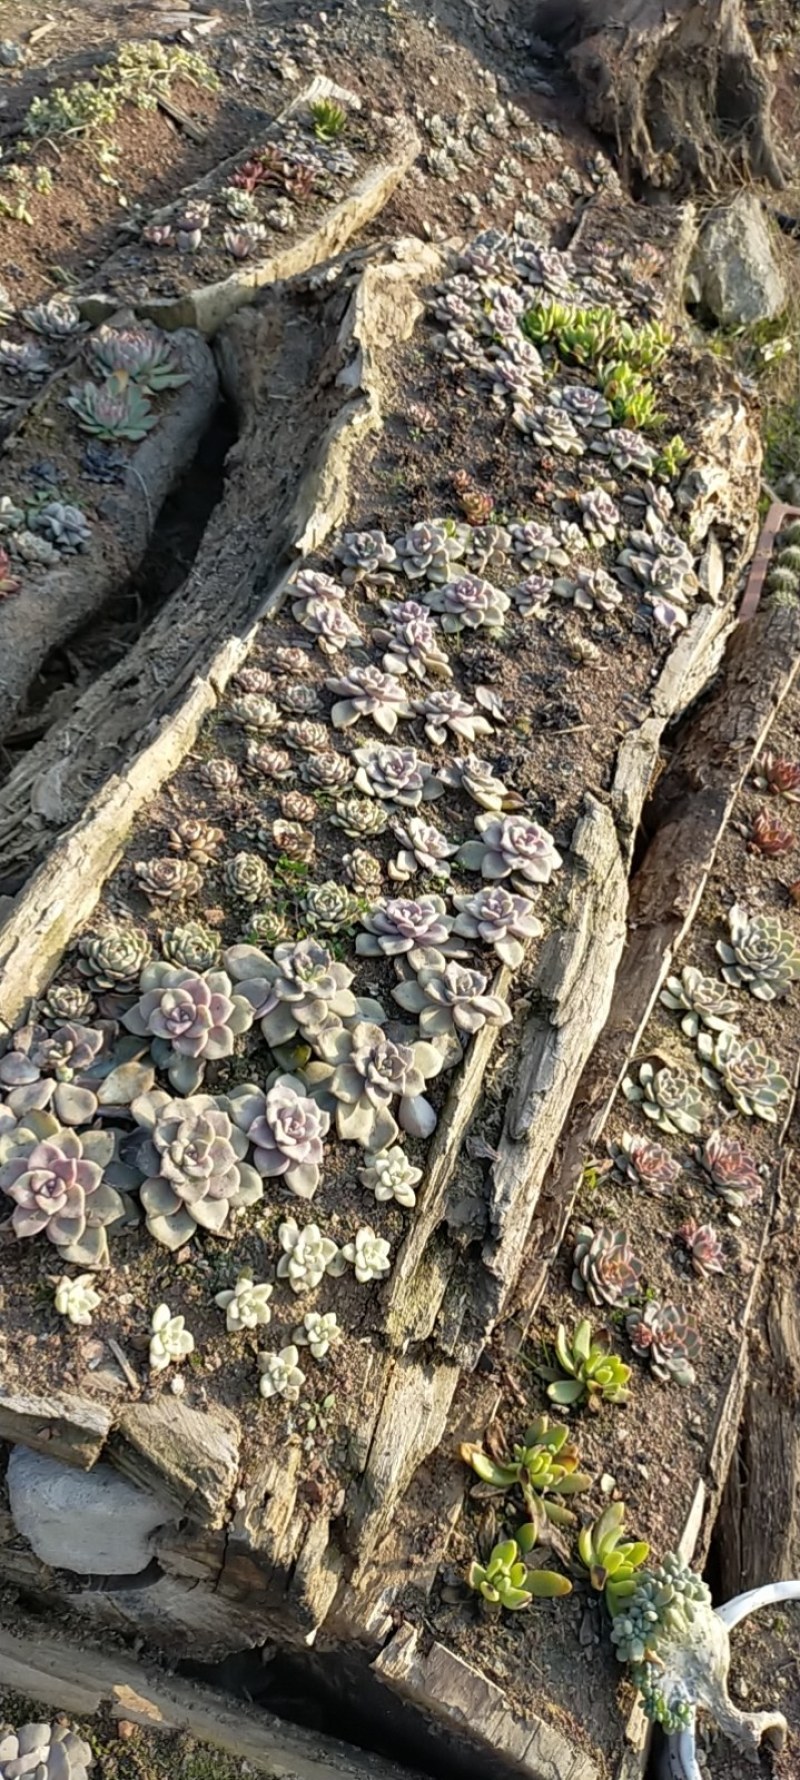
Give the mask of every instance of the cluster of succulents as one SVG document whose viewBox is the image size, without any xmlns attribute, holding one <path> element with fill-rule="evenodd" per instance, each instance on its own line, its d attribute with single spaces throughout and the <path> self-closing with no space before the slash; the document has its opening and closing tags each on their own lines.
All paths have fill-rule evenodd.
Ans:
<svg viewBox="0 0 800 1780">
<path fill-rule="evenodd" d="M 640 1691 L 645 1714 L 670 1734 L 686 1728 L 694 1719 L 694 1699 L 681 1675 L 686 1666 L 683 1647 L 699 1644 L 697 1619 L 713 1611 L 709 1586 L 677 1556 L 669 1553 L 661 1566 L 643 1569 L 632 1591 L 612 1621 L 611 1636 L 618 1660 L 630 1665 L 632 1678 Z"/>
<path fill-rule="evenodd" d="M 139 1195 L 150 1235 L 167 1248 L 177 1250 L 193 1237 L 198 1226 L 217 1235 L 231 1235 L 232 1213 L 259 1200 L 263 1192 L 261 1169 L 246 1162 L 248 1138 L 214 1096 L 197 1094 L 185 1099 L 174 1099 L 160 1089 L 135 1099 L 130 1108 L 138 1129 L 124 1142 L 125 1157 L 142 1173 Z"/>
</svg>

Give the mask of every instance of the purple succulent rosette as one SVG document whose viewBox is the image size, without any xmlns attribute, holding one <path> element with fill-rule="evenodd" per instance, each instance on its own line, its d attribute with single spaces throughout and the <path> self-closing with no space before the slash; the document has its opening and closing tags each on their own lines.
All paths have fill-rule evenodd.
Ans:
<svg viewBox="0 0 800 1780">
<path fill-rule="evenodd" d="M 330 1115 L 307 1094 L 303 1080 L 288 1073 L 277 1077 L 264 1092 L 252 1084 L 246 1084 L 234 1091 L 225 1101 L 235 1125 L 253 1147 L 253 1164 L 259 1176 L 280 1179 L 296 1197 L 309 1199 L 314 1196 L 320 1181 L 323 1156 L 323 1141 L 330 1129 Z"/>
<path fill-rule="evenodd" d="M 125 1141 L 124 1150 L 145 1177 L 140 1187 L 140 1200 L 145 1211 L 148 1231 L 155 1240 L 172 1251 L 181 1247 L 195 1235 L 198 1227 L 222 1237 L 233 1235 L 231 1212 L 254 1203 L 264 1194 L 260 1173 L 246 1163 L 247 1139 L 230 1118 L 225 1101 L 206 1094 L 179 1100 L 158 1089 L 135 1100 L 130 1108 L 140 1130 Z"/>
<path fill-rule="evenodd" d="M 427 1080 L 439 1074 L 443 1066 L 443 1055 L 433 1044 L 420 1040 L 402 1044 L 388 1038 L 378 1025 L 361 1021 L 350 1030 L 343 1028 L 323 1033 L 317 1043 L 323 1061 L 309 1063 L 304 1076 L 316 1099 L 336 1116 L 337 1135 L 370 1151 L 381 1151 L 397 1142 L 400 1128 L 412 1136 L 429 1137 L 436 1127 L 436 1112 L 423 1093 Z M 393 1108 L 398 1101 L 396 1118 Z"/>
<path fill-rule="evenodd" d="M 42 1234 L 58 1249 L 60 1261 L 91 1268 L 108 1266 L 107 1229 L 128 1220 L 128 1212 L 120 1191 L 136 1184 L 136 1178 L 117 1161 L 118 1135 L 110 1130 L 81 1132 L 60 1126 L 57 1118 L 47 1111 L 33 1110 L 18 1121 L 7 1107 L 0 1107 L 0 1189 L 15 1203 L 10 1225 L 20 1241 Z"/>
<path fill-rule="evenodd" d="M 270 958 L 256 947 L 245 945 L 230 947 L 224 959 L 236 984 L 237 993 L 246 999 L 272 1050 L 290 1043 L 298 1034 L 315 1048 L 321 1032 L 362 1017 L 381 1024 L 386 1016 L 378 1001 L 356 997 L 351 990 L 354 972 L 336 960 L 322 940 L 280 941 Z"/>
<path fill-rule="evenodd" d="M 459 850 L 457 861 L 469 870 L 480 870 L 485 878 L 499 880 L 508 877 L 524 891 L 530 886 L 548 883 L 554 871 L 560 868 L 563 862 L 548 831 L 522 813 L 518 815 L 498 815 L 488 811 L 475 818 L 475 826 L 482 840 L 466 842 Z"/>
<path fill-rule="evenodd" d="M 226 971 L 209 971 L 201 974 L 160 962 L 146 966 L 140 977 L 140 999 L 123 1018 L 123 1023 L 134 1035 L 150 1038 L 152 1055 L 157 1065 L 165 1069 L 172 1086 L 181 1094 L 194 1094 L 202 1083 L 206 1064 L 233 1055 L 236 1038 L 250 1028 L 254 1015 L 249 999 L 235 991 Z"/>
<path fill-rule="evenodd" d="M 448 914 L 445 899 L 434 893 L 417 898 L 392 898 L 362 917 L 361 924 L 365 931 L 357 936 L 355 948 L 358 955 L 369 957 L 406 957 L 413 968 L 425 963 L 425 948 L 435 947 L 442 953 L 465 955 L 452 940 L 453 917 Z"/>
</svg>

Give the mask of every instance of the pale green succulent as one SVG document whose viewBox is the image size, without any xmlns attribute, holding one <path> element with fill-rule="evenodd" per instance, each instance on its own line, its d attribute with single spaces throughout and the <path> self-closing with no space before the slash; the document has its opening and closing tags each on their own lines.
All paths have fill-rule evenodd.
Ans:
<svg viewBox="0 0 800 1780">
<path fill-rule="evenodd" d="M 736 904 L 729 910 L 730 943 L 720 940 L 716 949 L 723 962 L 722 974 L 726 982 L 737 987 L 746 987 L 754 997 L 762 1001 L 772 1001 L 785 995 L 793 983 L 800 979 L 800 944 L 792 931 L 783 925 L 779 917 L 766 914 L 749 915 L 741 905 Z"/>
<path fill-rule="evenodd" d="M 700 1129 L 704 1114 L 704 1109 L 696 1080 L 680 1066 L 666 1066 L 656 1069 L 652 1063 L 646 1062 L 639 1067 L 638 1082 L 627 1076 L 623 1083 L 623 1092 L 627 1099 L 640 1105 L 642 1112 L 665 1132 L 695 1135 Z"/>
<path fill-rule="evenodd" d="M 578 1554 L 580 1562 L 588 1573 L 592 1588 L 602 1593 L 612 1619 L 621 1611 L 634 1594 L 638 1585 L 636 1574 L 648 1557 L 650 1548 L 646 1542 L 624 1539 L 626 1509 L 623 1502 L 612 1502 L 592 1524 L 583 1527 L 578 1534 Z"/>
<path fill-rule="evenodd" d="M 485 1565 L 473 1561 L 467 1573 L 468 1584 L 492 1607 L 518 1611 L 529 1606 L 534 1599 L 553 1599 L 571 1593 L 571 1585 L 567 1578 L 556 1573 L 539 1569 L 528 1569 L 522 1553 L 536 1541 L 527 1542 L 524 1536 L 529 1529 L 519 1528 L 516 1538 L 495 1544 Z"/>
<path fill-rule="evenodd" d="M 101 385 L 88 381 L 73 389 L 65 401 L 75 415 L 82 430 L 100 439 L 139 442 L 158 424 L 158 416 L 153 413 L 149 401 L 138 385 L 123 373 L 114 373 Z"/>
<path fill-rule="evenodd" d="M 687 965 L 678 976 L 669 977 L 660 996 L 661 1003 L 673 1011 L 682 1011 L 681 1028 L 690 1038 L 695 1038 L 702 1026 L 714 1032 L 729 1028 L 735 1029 L 738 1004 L 735 998 L 727 994 L 717 979 L 703 975 L 698 969 Z"/>
<path fill-rule="evenodd" d="M 681 1648 L 696 1642 L 696 1625 L 712 1612 L 711 1596 L 706 1583 L 674 1554 L 669 1554 L 661 1566 L 642 1572 L 632 1595 L 614 1617 L 611 1634 L 618 1660 L 630 1664 L 633 1681 L 640 1690 L 646 1716 L 660 1724 L 669 1735 L 686 1728 L 693 1722 L 695 1703 L 691 1693 L 679 1680 L 665 1681 L 674 1665 L 679 1674 Z"/>
<path fill-rule="evenodd" d="M 593 1338 L 591 1324 L 588 1319 L 581 1319 L 570 1339 L 567 1335 L 565 1324 L 558 1325 L 554 1348 L 557 1366 L 541 1368 L 541 1376 L 548 1381 L 547 1397 L 561 1409 L 568 1410 L 586 1399 L 590 1408 L 597 1408 L 601 1402 L 626 1403 L 630 1394 L 627 1388 L 632 1369 L 609 1351 L 607 1342 Z"/>
<path fill-rule="evenodd" d="M 777 1123 L 777 1107 L 790 1095 L 791 1085 L 776 1059 L 770 1056 L 758 1038 L 743 1040 L 727 1029 L 717 1034 L 698 1034 L 698 1050 L 704 1061 L 703 1078 L 715 1091 L 723 1086 L 745 1117 L 757 1117 L 769 1123 Z"/>
<path fill-rule="evenodd" d="M 151 1321 L 151 1335 L 149 1347 L 149 1364 L 152 1372 L 159 1372 L 168 1368 L 170 1364 L 180 1364 L 195 1348 L 194 1336 L 185 1328 L 185 1318 L 181 1315 L 173 1315 L 166 1303 L 161 1303 L 153 1313 Z"/>
</svg>

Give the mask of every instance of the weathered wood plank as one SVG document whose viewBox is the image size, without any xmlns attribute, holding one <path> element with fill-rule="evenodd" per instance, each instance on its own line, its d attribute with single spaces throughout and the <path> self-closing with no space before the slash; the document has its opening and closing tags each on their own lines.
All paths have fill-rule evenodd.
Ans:
<svg viewBox="0 0 800 1780">
<path fill-rule="evenodd" d="M 203 1526 L 218 1527 L 222 1526 L 239 1473 L 240 1426 L 235 1416 L 218 1406 L 213 1412 L 192 1409 L 172 1398 L 163 1397 L 149 1403 L 139 1402 L 122 1411 L 108 1443 L 105 1456 L 125 1475 L 182 1514 L 188 1514 Z"/>
<path fill-rule="evenodd" d="M 18 1392 L 7 1393 L 0 1390 L 0 1439 L 23 1444 L 83 1470 L 89 1470 L 100 1457 L 111 1428 L 111 1415 L 100 1405 L 69 1393 L 56 1393 L 41 1397 Z"/>
</svg>

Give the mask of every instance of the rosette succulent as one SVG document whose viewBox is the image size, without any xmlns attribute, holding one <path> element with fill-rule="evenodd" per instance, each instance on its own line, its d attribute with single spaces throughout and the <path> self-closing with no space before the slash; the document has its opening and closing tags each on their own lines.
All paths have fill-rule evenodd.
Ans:
<svg viewBox="0 0 800 1780">
<path fill-rule="evenodd" d="M 750 848 L 768 857 L 779 857 L 795 849 L 796 837 L 793 830 L 776 812 L 765 808 L 756 814 L 753 821 L 750 836 Z"/>
<path fill-rule="evenodd" d="M 742 1040 L 728 1028 L 718 1034 L 698 1034 L 698 1050 L 705 1063 L 703 1078 L 715 1091 L 724 1086 L 738 1110 L 748 1117 L 756 1117 L 773 1124 L 777 1122 L 777 1107 L 790 1095 L 791 1085 L 777 1061 L 771 1057 L 759 1039 Z"/>
<path fill-rule="evenodd" d="M 64 1316 L 73 1326 L 84 1327 L 91 1326 L 93 1312 L 98 1309 L 102 1301 L 100 1294 L 93 1287 L 91 1274 L 85 1273 L 75 1277 L 63 1276 L 57 1283 L 54 1298 L 54 1307 L 58 1315 Z"/>
<path fill-rule="evenodd" d="M 165 959 L 168 963 L 199 973 L 216 968 L 220 959 L 220 945 L 218 935 L 199 921 L 191 921 L 164 931 L 161 935 L 161 948 Z"/>
<path fill-rule="evenodd" d="M 116 328 L 103 324 L 92 335 L 86 345 L 85 351 L 90 370 L 101 379 L 113 373 L 123 373 L 149 392 L 156 393 L 164 389 L 179 387 L 189 381 L 189 374 L 181 370 L 173 344 L 161 330 L 145 324 Z"/>
<path fill-rule="evenodd" d="M 343 1259 L 353 1266 L 356 1280 L 361 1284 L 368 1284 L 383 1277 L 390 1269 L 391 1264 L 390 1245 L 386 1240 L 377 1236 L 371 1227 L 365 1226 L 358 1229 L 354 1240 L 344 1245 L 341 1251 Z"/>
<path fill-rule="evenodd" d="M 545 564 L 562 569 L 569 568 L 569 558 L 552 527 L 537 521 L 522 521 L 509 526 L 514 556 L 527 574 L 539 573 Z"/>
<path fill-rule="evenodd" d="M 293 613 L 303 628 L 315 637 L 317 646 L 323 654 L 333 655 L 347 648 L 362 644 L 364 639 L 358 627 L 344 609 L 339 599 L 317 596 L 293 603 Z"/>
<path fill-rule="evenodd" d="M 83 935 L 78 942 L 79 957 L 77 967 L 93 991 L 99 994 L 109 991 L 130 990 L 137 985 L 140 973 L 151 957 L 151 944 L 146 934 L 133 926 L 120 924 L 111 926 L 99 933 Z"/>
<path fill-rule="evenodd" d="M 395 540 L 394 547 L 400 567 L 409 579 L 425 579 L 432 584 L 443 583 L 450 578 L 452 564 L 462 558 L 468 537 L 468 529 L 450 525 L 444 521 L 416 524 L 405 534 Z"/>
<path fill-rule="evenodd" d="M 354 774 L 353 763 L 348 756 L 326 749 L 320 754 L 311 756 L 303 762 L 301 770 L 304 780 L 316 789 L 327 792 L 336 792 L 352 781 Z"/>
<path fill-rule="evenodd" d="M 354 972 L 335 959 L 329 948 L 316 938 L 299 941 L 283 941 L 275 946 L 272 959 L 254 946 L 238 945 L 225 952 L 225 963 L 234 981 L 236 994 L 246 999 L 269 1045 L 274 1049 L 292 1042 L 299 1032 L 302 1041 L 315 1047 L 321 1033 L 328 1028 L 339 1028 L 344 1020 L 353 1021 L 368 1007 L 371 1021 L 385 1018 L 377 1002 L 357 998 L 350 990 Z"/>
<path fill-rule="evenodd" d="M 245 1271 L 239 1275 L 234 1288 L 224 1290 L 215 1295 L 214 1303 L 226 1312 L 226 1328 L 229 1333 L 238 1333 L 244 1330 L 249 1331 L 269 1324 L 271 1320 L 270 1300 L 274 1289 L 272 1283 L 256 1282 L 250 1273 Z"/>
<path fill-rule="evenodd" d="M 361 917 L 361 924 L 365 931 L 357 936 L 355 949 L 358 955 L 370 957 L 406 957 L 414 969 L 425 961 L 425 949 L 433 946 L 446 953 L 455 949 L 450 940 L 453 918 L 447 914 L 445 899 L 438 895 L 430 893 L 415 900 L 403 898 L 391 899 Z"/>
<path fill-rule="evenodd" d="M 625 1403 L 631 1395 L 627 1388 L 632 1369 L 609 1351 L 608 1337 L 594 1338 L 589 1319 L 581 1319 L 571 1338 L 567 1336 L 565 1324 L 559 1325 L 554 1344 L 555 1367 L 541 1368 L 541 1376 L 548 1381 L 547 1397 L 561 1409 L 568 1410 L 586 1399 L 590 1409 L 597 1409 L 601 1402 Z"/>
<path fill-rule="evenodd" d="M 189 859 L 165 856 L 134 862 L 133 870 L 140 888 L 150 901 L 178 900 L 199 895 L 203 882 L 202 873 L 196 863 Z"/>
<path fill-rule="evenodd" d="M 360 898 L 373 903 L 381 896 L 383 887 L 383 862 L 364 849 L 355 848 L 342 856 L 342 865 L 346 878 Z"/>
<path fill-rule="evenodd" d="M 111 1130 L 79 1132 L 62 1126 L 51 1113 L 34 1109 L 22 1115 L 17 1123 L 6 1113 L 9 1123 L 0 1128 L 0 1190 L 15 1202 L 10 1225 L 19 1241 L 42 1234 L 58 1249 L 60 1261 L 94 1269 L 108 1265 L 107 1231 L 126 1219 L 125 1203 L 111 1180 L 116 1178 L 124 1190 L 136 1180 L 117 1163 L 117 1134 Z"/>
<path fill-rule="evenodd" d="M 281 723 L 281 715 L 278 705 L 266 695 L 254 693 L 241 693 L 232 697 L 229 702 L 229 711 L 233 719 L 247 728 L 266 733 L 278 728 Z"/>
<path fill-rule="evenodd" d="M 619 1661 L 630 1663 L 633 1681 L 641 1693 L 645 1716 L 661 1724 L 667 1733 L 674 1734 L 691 1726 L 695 1709 L 693 1695 L 682 1678 L 684 1672 L 691 1676 L 696 1646 L 714 1648 L 705 1621 L 713 1621 L 711 1594 L 702 1578 L 687 1568 L 680 1558 L 670 1553 L 660 1567 L 645 1570 L 613 1619 L 611 1637 Z"/>
<path fill-rule="evenodd" d="M 484 715 L 454 690 L 445 689 L 430 692 L 425 699 L 414 701 L 414 710 L 425 719 L 425 733 L 430 742 L 443 747 L 448 739 L 448 731 L 458 739 L 473 742 L 480 736 L 494 733 L 492 727 Z"/>
<path fill-rule="evenodd" d="M 357 1171 L 359 1180 L 374 1196 L 379 1203 L 396 1202 L 406 1209 L 412 1209 L 416 1203 L 415 1188 L 422 1177 L 423 1170 L 413 1166 L 401 1146 L 394 1146 L 375 1154 L 367 1153 L 364 1166 Z"/>
<path fill-rule="evenodd" d="M 416 808 L 423 801 L 430 801 L 442 795 L 443 787 L 430 764 L 421 759 L 413 747 L 398 747 L 383 745 L 373 745 L 354 750 L 353 758 L 357 765 L 355 788 L 367 796 L 383 799 L 404 807 Z"/>
<path fill-rule="evenodd" d="M 730 942 L 718 941 L 716 949 L 723 962 L 722 974 L 726 982 L 736 987 L 746 987 L 754 997 L 762 1001 L 772 1001 L 786 994 L 793 983 L 800 979 L 800 946 L 793 932 L 782 924 L 779 917 L 763 914 L 750 916 L 744 907 L 735 903 L 729 912 Z"/>
<path fill-rule="evenodd" d="M 293 1341 L 297 1347 L 307 1346 L 313 1358 L 320 1361 L 326 1357 L 332 1347 L 340 1343 L 342 1335 L 335 1312 L 323 1313 L 309 1311 L 304 1314 L 302 1324 L 293 1331 Z"/>
<path fill-rule="evenodd" d="M 533 906 L 528 898 L 510 893 L 501 886 L 497 885 L 477 891 L 473 896 L 455 895 L 453 901 L 458 913 L 454 926 L 454 933 L 480 941 L 493 949 L 502 962 L 511 968 L 516 968 L 522 963 L 526 941 L 542 935 L 542 925 L 533 912 Z"/>
<path fill-rule="evenodd" d="M 638 1294 L 644 1267 L 634 1253 L 626 1233 L 603 1225 L 595 1229 L 587 1224 L 578 1229 L 573 1257 L 574 1267 L 572 1278 L 573 1288 L 587 1294 L 594 1305 L 604 1304 L 614 1307 L 628 1302 Z"/>
<path fill-rule="evenodd" d="M 58 339 L 65 338 L 82 331 L 85 325 L 82 321 L 78 305 L 63 297 L 55 297 L 46 302 L 41 302 L 22 309 L 22 318 L 28 327 L 41 334 Z"/>
<path fill-rule="evenodd" d="M 299 1356 L 296 1344 L 290 1344 L 280 1351 L 258 1354 L 258 1364 L 260 1373 L 259 1392 L 262 1398 L 269 1399 L 275 1396 L 284 1397 L 289 1403 L 298 1401 L 306 1377 L 298 1364 Z"/>
<path fill-rule="evenodd" d="M 73 554 L 87 549 L 91 541 L 91 527 L 81 509 L 76 506 L 59 501 L 52 501 L 45 504 L 29 515 L 30 528 L 53 544 L 61 554 Z"/>
<path fill-rule="evenodd" d="M 717 1129 L 709 1137 L 701 1149 L 695 1151 L 696 1158 L 708 1176 L 714 1189 L 727 1205 L 736 1210 L 746 1205 L 759 1202 L 763 1196 L 763 1181 L 756 1161 L 747 1151 L 738 1138 Z"/>
<path fill-rule="evenodd" d="M 484 626 L 501 629 L 510 606 L 509 596 L 478 576 L 466 574 L 426 593 L 426 603 L 442 617 L 442 630 L 455 634 L 465 629 L 474 629 Z"/>
<path fill-rule="evenodd" d="M 488 811 L 475 818 L 475 826 L 481 837 L 480 841 L 468 841 L 459 851 L 457 860 L 469 870 L 479 870 L 486 879 L 499 880 L 508 877 L 523 891 L 530 885 L 548 883 L 554 871 L 560 868 L 563 861 L 549 832 L 523 814 L 501 815 Z"/>
<path fill-rule="evenodd" d="M 235 762 L 225 757 L 211 757 L 199 767 L 199 775 L 205 784 L 217 792 L 226 792 L 235 788 L 239 778 L 239 769 Z M 289 766 L 289 757 L 285 755 L 286 771 Z"/>
<path fill-rule="evenodd" d="M 581 512 L 584 528 L 594 546 L 599 548 L 605 543 L 613 543 L 616 539 L 621 522 L 620 510 L 610 495 L 599 487 L 578 493 L 577 502 Z"/>
<path fill-rule="evenodd" d="M 169 849 L 177 854 L 186 855 L 201 865 L 208 865 L 214 862 L 225 839 L 223 830 L 202 819 L 184 818 L 179 820 L 169 834 Z"/>
<path fill-rule="evenodd" d="M 167 1303 L 162 1303 L 154 1310 L 151 1321 L 151 1335 L 149 1347 L 149 1364 L 152 1372 L 157 1373 L 167 1369 L 172 1364 L 180 1364 L 195 1350 L 194 1336 L 186 1329 L 184 1315 L 172 1315 Z"/>
<path fill-rule="evenodd" d="M 582 384 L 566 384 L 553 387 L 549 399 L 553 406 L 565 413 L 578 425 L 586 429 L 595 429 L 603 431 L 612 427 L 613 417 L 610 405 L 600 391 Z"/>
<path fill-rule="evenodd" d="M 495 773 L 492 763 L 472 753 L 450 761 L 439 773 L 444 783 L 462 791 L 485 810 L 496 812 L 520 806 L 521 799 L 507 787 Z"/>
<path fill-rule="evenodd" d="M 232 1122 L 223 1103 L 208 1095 L 196 1095 L 185 1100 L 172 1098 L 160 1089 L 135 1099 L 130 1109 L 140 1130 L 125 1142 L 125 1153 L 145 1177 L 139 1191 L 150 1235 L 165 1247 L 175 1251 L 191 1239 L 199 1227 L 219 1236 L 231 1236 L 231 1213 L 258 1201 L 264 1193 L 259 1171 L 245 1163 L 248 1139 Z"/>
<path fill-rule="evenodd" d="M 278 686 L 276 693 L 276 698 L 281 708 L 295 716 L 307 716 L 316 714 L 322 708 L 318 692 L 314 687 L 302 682 L 289 682 Z"/>
<path fill-rule="evenodd" d="M 671 1187 L 676 1185 L 683 1172 L 680 1164 L 665 1147 L 647 1136 L 635 1135 L 625 1132 L 619 1147 L 613 1146 L 612 1152 L 617 1172 L 622 1178 L 659 1196 L 667 1193 Z"/>
<path fill-rule="evenodd" d="M 95 1009 L 95 1004 L 89 990 L 82 984 L 71 982 L 51 984 L 42 999 L 41 1012 L 43 1017 L 55 1021 L 58 1025 L 75 1022 L 84 1023 L 90 1019 Z"/>
<path fill-rule="evenodd" d="M 511 548 L 511 537 L 506 527 L 498 524 L 474 524 L 467 548 L 465 562 L 471 572 L 481 575 L 485 572 L 498 573 L 506 569 Z"/>
<path fill-rule="evenodd" d="M 18 343 L 4 337 L 0 342 L 0 368 L 6 371 L 12 376 L 25 376 L 38 379 L 47 375 L 51 368 L 50 360 L 45 352 L 33 342 Z"/>
<path fill-rule="evenodd" d="M 417 817 L 411 817 L 404 825 L 395 819 L 392 824 L 395 834 L 401 844 L 399 853 L 389 862 L 388 871 L 390 877 L 396 881 L 403 882 L 421 870 L 438 879 L 447 879 L 452 871 L 448 861 L 457 851 L 457 847 L 441 830 Z"/>
<path fill-rule="evenodd" d="M 712 1274 L 723 1274 L 725 1270 L 725 1257 L 721 1242 L 711 1224 L 698 1225 L 694 1219 L 689 1219 L 679 1229 L 676 1234 L 679 1241 L 685 1248 L 690 1258 L 693 1271 L 701 1278 L 705 1278 Z"/>
<path fill-rule="evenodd" d="M 279 1227 L 279 1240 L 283 1252 L 277 1264 L 277 1279 L 286 1279 L 292 1291 L 299 1295 L 317 1288 L 326 1274 L 333 1277 L 339 1277 L 345 1270 L 345 1263 L 337 1246 L 331 1239 L 323 1236 L 315 1223 L 301 1229 L 293 1218 L 288 1218 Z"/>
<path fill-rule="evenodd" d="M 249 1028 L 254 1018 L 251 1002 L 233 986 L 226 971 L 195 972 L 158 961 L 145 967 L 139 979 L 140 998 L 123 1017 L 124 1026 L 138 1037 L 149 1037 L 155 1063 L 166 1070 L 171 1085 L 181 1094 L 194 1094 L 202 1082 L 206 1065 L 233 1054 L 236 1038 Z"/>
<path fill-rule="evenodd" d="M 384 672 L 400 677 L 409 673 L 422 682 L 432 677 L 452 679 L 452 668 L 446 652 L 442 647 L 439 628 L 424 608 L 411 601 L 390 608 L 395 619 L 391 629 L 379 629 L 373 632 L 373 640 L 386 651 L 381 659 Z M 412 616 L 402 615 L 408 613 L 410 608 Z"/>
<path fill-rule="evenodd" d="M 375 836 L 385 831 L 389 821 L 388 813 L 383 803 L 374 801 L 352 793 L 346 798 L 337 800 L 331 818 L 333 825 L 342 828 L 346 834 L 354 838 L 363 838 Z"/>
<path fill-rule="evenodd" d="M 534 442 L 545 452 L 557 451 L 565 456 L 584 457 L 587 447 L 584 437 L 568 413 L 548 405 L 529 407 L 522 402 L 514 405 L 512 417 L 515 425 L 519 431 L 533 438 Z"/>
<path fill-rule="evenodd" d="M 101 385 L 88 380 L 74 389 L 65 401 L 75 415 L 81 429 L 95 437 L 106 440 L 123 439 L 138 443 L 158 424 L 158 418 L 140 387 L 123 373 L 114 373 Z"/>
<path fill-rule="evenodd" d="M 617 582 L 601 566 L 590 569 L 578 568 L 573 578 L 559 576 L 553 584 L 553 591 L 561 597 L 571 599 L 578 610 L 589 611 L 595 609 L 605 613 L 616 610 L 622 604 L 623 592 Z"/>
<path fill-rule="evenodd" d="M 312 1198 L 319 1184 L 323 1152 L 323 1141 L 330 1127 L 330 1115 L 305 1093 L 304 1083 L 297 1077 L 286 1074 L 277 1077 L 263 1092 L 251 1083 L 235 1089 L 225 1102 L 234 1124 L 252 1146 L 254 1167 L 258 1175 L 267 1178 L 279 1178 L 297 1198 Z"/>
<path fill-rule="evenodd" d="M 704 1109 L 696 1079 L 681 1067 L 664 1066 L 657 1070 L 649 1061 L 640 1066 L 637 1083 L 628 1076 L 623 1083 L 623 1091 L 627 1099 L 641 1106 L 642 1112 L 665 1132 L 694 1135 L 700 1130 Z"/>
<path fill-rule="evenodd" d="M 660 996 L 661 1004 L 674 1011 L 682 1011 L 681 1028 L 690 1038 L 695 1038 L 702 1026 L 713 1032 L 729 1028 L 735 1029 L 738 1004 L 735 998 L 727 994 L 717 979 L 703 975 L 698 969 L 687 965 L 678 976 L 669 977 Z M 798 954 L 798 966 L 800 969 L 800 954 Z"/>
<path fill-rule="evenodd" d="M 458 1062 L 462 1045 L 486 1025 L 502 1027 L 509 1023 L 512 1012 L 502 997 L 488 993 L 488 978 L 482 973 L 465 967 L 455 960 L 448 961 L 432 947 L 425 964 L 417 973 L 415 978 L 403 981 L 392 991 L 393 997 L 404 1010 L 417 1016 L 421 1034 L 441 1046 L 445 1057 Z"/>
<path fill-rule="evenodd" d="M 626 1329 L 634 1352 L 640 1357 L 649 1359 L 652 1373 L 663 1382 L 675 1382 L 686 1387 L 695 1382 L 695 1363 L 700 1356 L 701 1346 L 699 1334 L 682 1310 L 673 1305 L 651 1302 L 641 1311 L 632 1312 L 626 1319 Z"/>
<path fill-rule="evenodd" d="M 358 918 L 359 900 L 341 883 L 330 880 L 320 885 L 310 887 L 304 896 L 303 907 L 310 926 L 313 930 L 337 931 L 353 925 Z"/>
<path fill-rule="evenodd" d="M 224 863 L 223 877 L 226 888 L 231 896 L 248 905 L 255 905 L 268 897 L 272 884 L 272 874 L 266 861 L 258 854 L 247 851 L 240 851 Z"/>
<path fill-rule="evenodd" d="M 618 427 L 610 431 L 602 441 L 602 446 L 616 468 L 623 472 L 633 469 L 638 470 L 649 476 L 653 473 L 656 465 L 657 453 L 641 433 Z"/>
<path fill-rule="evenodd" d="M 377 1151 L 390 1147 L 397 1141 L 400 1127 L 412 1136 L 429 1136 L 436 1127 L 436 1113 L 423 1094 L 427 1080 L 439 1074 L 444 1064 L 441 1052 L 433 1044 L 420 1040 L 405 1044 L 388 1039 L 377 1024 L 361 1020 L 350 1029 L 340 1028 L 322 1032 L 316 1042 L 322 1061 L 309 1063 L 304 1073 L 315 1098 L 335 1112 L 338 1135 L 344 1140 L 358 1143 L 366 1150 Z M 392 1105 L 399 1100 L 396 1117 Z"/>
<path fill-rule="evenodd" d="M 794 762 L 767 749 L 758 761 L 755 777 L 755 783 L 759 788 L 781 796 L 792 802 L 800 802 L 800 762 Z"/>
<path fill-rule="evenodd" d="M 331 739 L 330 734 L 324 723 L 308 720 L 286 722 L 283 727 L 283 738 L 288 746 L 309 753 L 321 752 L 329 748 Z"/>
<path fill-rule="evenodd" d="M 346 728 L 362 719 L 371 718 L 379 728 L 389 735 L 394 733 L 398 720 L 412 716 L 412 708 L 396 676 L 385 674 L 375 666 L 355 666 L 348 675 L 327 680 L 326 688 L 339 696 L 331 711 L 331 720 L 335 728 Z"/>
<path fill-rule="evenodd" d="M 386 578 L 386 572 L 394 568 L 397 562 L 397 553 L 380 529 L 362 532 L 346 532 L 334 548 L 334 554 L 342 565 L 342 578 L 349 585 L 363 579 Z"/>
</svg>

